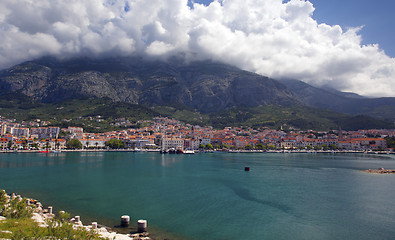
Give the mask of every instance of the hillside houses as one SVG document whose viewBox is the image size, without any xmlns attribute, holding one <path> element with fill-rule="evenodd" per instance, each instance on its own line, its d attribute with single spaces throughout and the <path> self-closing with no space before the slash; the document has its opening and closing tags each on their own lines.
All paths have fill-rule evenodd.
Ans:
<svg viewBox="0 0 395 240">
<path fill-rule="evenodd" d="M 149 126 L 137 129 L 129 129 L 99 133 L 87 133 L 80 127 L 58 128 L 60 127 L 38 127 L 32 124 L 26 124 L 0 119 L 1 130 L 0 149 L 65 149 L 67 140 L 77 139 L 81 142 L 83 149 L 107 149 L 106 142 L 112 139 L 121 140 L 127 148 L 173 149 L 196 150 L 209 146 L 215 149 L 221 148 L 230 149 L 281 149 L 285 150 L 300 149 L 348 150 L 355 151 L 386 150 L 387 146 L 385 136 L 395 136 L 395 130 L 375 129 L 370 130 L 350 131 L 335 130 L 327 132 L 307 131 L 285 131 L 266 128 L 254 129 L 247 127 L 227 127 L 218 131 L 210 127 L 205 127 L 183 123 L 173 119 L 163 118 L 156 118 L 149 122 Z"/>
</svg>

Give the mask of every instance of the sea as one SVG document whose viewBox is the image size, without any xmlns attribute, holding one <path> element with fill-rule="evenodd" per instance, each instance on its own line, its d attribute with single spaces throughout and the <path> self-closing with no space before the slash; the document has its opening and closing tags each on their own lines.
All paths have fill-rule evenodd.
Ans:
<svg viewBox="0 0 395 240">
<path fill-rule="evenodd" d="M 131 219 L 130 232 L 136 229 L 138 219 L 147 219 L 148 230 L 155 239 L 215 240 L 226 239 L 304 239 L 349 239 L 395 239 L 395 175 L 374 174 L 363 172 L 363 170 L 380 168 L 395 169 L 395 155 L 336 153 L 202 153 L 187 155 L 164 154 L 141 152 L 62 152 L 60 153 L 18 153 L 0 154 L 0 188 L 39 200 L 46 206 L 53 206 L 55 212 L 62 210 L 69 212 L 72 216 L 79 215 L 83 223 L 88 226 L 93 220 L 117 230 L 122 215 L 129 215 Z M 249 167 L 251 171 L 245 171 L 245 167 Z"/>
</svg>

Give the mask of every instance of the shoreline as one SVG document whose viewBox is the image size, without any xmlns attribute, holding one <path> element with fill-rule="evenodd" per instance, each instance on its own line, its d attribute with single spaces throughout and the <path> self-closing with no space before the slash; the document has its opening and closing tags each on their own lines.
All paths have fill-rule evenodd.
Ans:
<svg viewBox="0 0 395 240">
<path fill-rule="evenodd" d="M 395 154 L 395 152 L 387 151 L 379 151 L 345 150 L 230 150 L 226 151 L 218 150 L 208 150 L 200 151 L 196 150 L 195 154 L 200 153 L 306 153 L 310 154 L 323 153 L 329 153 L 333 154 L 338 153 L 366 154 L 379 154 L 381 155 L 388 154 L 386 155 Z M 160 153 L 160 149 L 118 149 L 114 150 L 102 149 L 83 149 L 75 150 L 65 149 L 55 152 L 51 151 L 47 152 L 43 152 L 42 150 L 0 150 L 0 154 L 3 153 L 13 154 L 20 153 L 37 153 L 52 154 L 56 154 L 64 152 L 87 152 L 91 153 L 100 152 L 145 152 Z"/>
<path fill-rule="evenodd" d="M 388 169 L 381 168 L 377 169 L 370 169 L 363 171 L 367 173 L 380 174 L 395 174 L 395 170 L 393 169 Z"/>
<path fill-rule="evenodd" d="M 138 227 L 131 227 L 132 224 L 129 225 L 129 223 L 124 227 L 118 226 L 110 227 L 100 224 L 97 222 L 93 222 L 89 225 L 84 225 L 81 220 L 80 216 L 75 216 L 68 220 L 72 225 L 74 229 L 84 229 L 88 231 L 93 231 L 98 234 L 105 239 L 122 240 L 156 240 L 156 238 L 151 237 L 149 231 L 139 231 Z M 26 198 L 26 207 L 32 207 L 33 210 L 30 219 L 37 223 L 39 227 L 45 228 L 49 226 L 47 221 L 54 219 L 56 215 L 65 213 L 63 210 L 58 212 L 58 214 L 55 214 L 52 206 L 48 206 L 44 205 L 38 200 L 32 198 L 24 197 L 16 193 L 8 194 L 5 190 L 1 190 L 6 194 L 7 203 L 15 199 L 19 202 Z M 8 220 L 6 219 L 8 218 L 0 216 L 0 221 Z M 145 222 L 145 230 L 147 226 L 146 219 Z"/>
</svg>

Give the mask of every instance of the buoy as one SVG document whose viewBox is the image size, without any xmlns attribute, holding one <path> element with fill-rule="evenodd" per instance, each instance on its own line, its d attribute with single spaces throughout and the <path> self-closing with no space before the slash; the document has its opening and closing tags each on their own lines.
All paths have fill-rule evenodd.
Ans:
<svg viewBox="0 0 395 240">
<path fill-rule="evenodd" d="M 250 167 L 245 167 L 245 171 L 250 171 Z"/>
<path fill-rule="evenodd" d="M 147 220 L 138 220 L 138 232 L 141 233 L 146 232 L 147 230 Z"/>
<path fill-rule="evenodd" d="M 122 217 L 121 215 L 121 226 L 124 227 L 125 227 L 129 226 L 130 218 L 131 217 L 127 215 L 123 215 Z"/>
</svg>

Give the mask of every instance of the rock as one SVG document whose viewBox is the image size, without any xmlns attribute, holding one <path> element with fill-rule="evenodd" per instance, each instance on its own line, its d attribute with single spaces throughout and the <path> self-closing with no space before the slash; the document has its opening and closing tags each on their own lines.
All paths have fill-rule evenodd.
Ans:
<svg viewBox="0 0 395 240">
<path fill-rule="evenodd" d="M 240 105 L 251 107 L 268 104 L 281 105 L 294 103 L 299 101 L 285 86 L 276 80 L 230 66 L 209 61 L 193 62 L 187 65 L 180 61 L 166 62 L 154 61 L 150 62 L 137 58 L 124 58 L 95 60 L 91 59 L 75 59 L 64 61 L 49 58 L 27 62 L 6 70 L 0 71 L 0 93 L 9 94 L 15 92 L 20 92 L 36 101 L 47 102 L 55 102 L 82 97 L 108 98 L 115 102 L 123 102 L 135 104 L 143 104 L 164 105 L 177 103 L 196 109 L 202 112 L 213 112 Z"/>
</svg>

